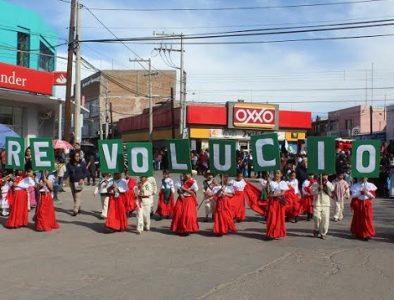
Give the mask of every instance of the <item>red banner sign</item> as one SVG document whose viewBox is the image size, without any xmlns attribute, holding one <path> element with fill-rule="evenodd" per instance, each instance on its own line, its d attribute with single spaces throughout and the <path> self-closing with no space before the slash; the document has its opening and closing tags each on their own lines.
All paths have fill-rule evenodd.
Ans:
<svg viewBox="0 0 394 300">
<path fill-rule="evenodd" d="M 48 95 L 52 95 L 54 77 L 53 73 L 40 71 L 35 70 L 18 66 L 0 63 L 0 88 L 23 91 L 40 94 Z"/>
<path fill-rule="evenodd" d="M 67 72 L 61 71 L 57 71 L 59 72 L 53 72 L 53 85 L 58 86 L 65 86 L 67 82 Z"/>
<path fill-rule="evenodd" d="M 236 103 L 232 105 L 233 127 L 250 128 L 256 128 L 273 129 L 277 127 L 278 121 L 278 111 L 277 106 L 273 105 L 242 103 Z"/>
</svg>

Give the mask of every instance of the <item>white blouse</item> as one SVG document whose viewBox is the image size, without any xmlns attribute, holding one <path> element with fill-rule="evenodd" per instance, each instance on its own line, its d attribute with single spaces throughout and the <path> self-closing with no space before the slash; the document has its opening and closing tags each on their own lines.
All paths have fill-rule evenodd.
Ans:
<svg viewBox="0 0 394 300">
<path fill-rule="evenodd" d="M 279 183 L 274 181 L 270 181 L 270 189 L 271 193 L 280 193 L 289 189 L 288 184 L 284 181 L 280 181 Z"/>
<path fill-rule="evenodd" d="M 35 185 L 35 181 L 30 177 L 26 177 L 16 184 L 16 190 L 20 190 L 27 189 L 30 187 L 34 187 Z"/>
<path fill-rule="evenodd" d="M 377 188 L 373 183 L 367 182 L 365 183 L 357 183 L 353 185 L 351 189 L 352 197 L 363 201 L 368 199 L 372 199 L 376 197 L 370 192 L 373 192 L 377 190 Z M 367 193 L 363 195 L 360 192 L 364 190 L 368 192 Z"/>
<path fill-rule="evenodd" d="M 246 185 L 247 185 L 245 180 L 243 178 L 241 181 L 233 180 L 230 181 L 229 184 L 232 185 L 235 192 L 240 191 L 244 191 Z"/>
<path fill-rule="evenodd" d="M 293 187 L 293 188 L 295 192 L 295 194 L 300 194 L 299 188 L 298 181 L 297 179 L 292 179 L 294 180 L 287 181 L 287 184 L 292 187 Z"/>
</svg>

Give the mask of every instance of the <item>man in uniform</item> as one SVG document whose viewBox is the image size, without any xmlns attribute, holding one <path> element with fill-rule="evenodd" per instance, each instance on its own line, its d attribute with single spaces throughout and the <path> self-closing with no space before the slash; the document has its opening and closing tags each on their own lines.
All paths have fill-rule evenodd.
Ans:
<svg viewBox="0 0 394 300">
<path fill-rule="evenodd" d="M 144 230 L 149 231 L 150 229 L 150 218 L 151 208 L 153 205 L 153 197 L 154 187 L 151 182 L 146 176 L 142 176 L 138 185 L 137 214 L 137 231 L 140 235 Z"/>
</svg>

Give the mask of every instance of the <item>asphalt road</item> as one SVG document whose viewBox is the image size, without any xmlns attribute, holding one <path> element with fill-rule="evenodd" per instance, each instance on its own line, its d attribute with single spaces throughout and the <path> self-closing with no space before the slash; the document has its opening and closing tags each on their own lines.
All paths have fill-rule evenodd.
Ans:
<svg viewBox="0 0 394 300">
<path fill-rule="evenodd" d="M 345 218 L 341 223 L 331 223 L 327 240 L 312 238 L 312 223 L 303 219 L 296 224 L 287 223 L 288 236 L 285 240 L 271 241 L 264 240 L 265 223 L 248 208 L 248 220 L 237 225 L 238 233 L 216 238 L 211 233 L 212 223 L 200 223 L 200 233 L 185 237 L 174 235 L 169 231 L 170 220 L 152 221 L 152 232 L 145 232 L 140 236 L 135 233 L 136 217 L 129 218 L 130 231 L 106 234 L 102 220 L 98 219 L 100 205 L 99 198 L 93 198 L 93 187 L 87 187 L 83 192 L 83 213 L 75 217 L 71 217 L 72 199 L 69 192 L 59 194 L 63 204 L 57 205 L 57 217 L 61 228 L 51 232 L 34 232 L 32 222 L 28 228 L 10 230 L 0 227 L 0 299 L 49 299 L 234 299 L 394 299 L 394 200 L 378 199 L 374 202 L 377 237 L 367 242 L 354 239 L 349 234 L 350 210 L 347 204 Z M 203 217 L 204 212 L 202 207 L 198 216 Z M 4 225 L 5 219 L 0 217 L 0 222 Z"/>
</svg>

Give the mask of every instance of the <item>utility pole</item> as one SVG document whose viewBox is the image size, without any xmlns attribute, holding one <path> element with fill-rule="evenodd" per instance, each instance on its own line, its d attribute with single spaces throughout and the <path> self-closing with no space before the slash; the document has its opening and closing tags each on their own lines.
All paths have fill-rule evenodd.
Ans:
<svg viewBox="0 0 394 300">
<path fill-rule="evenodd" d="M 372 136 L 373 132 L 373 107 L 374 106 L 370 105 L 370 133 Z"/>
<path fill-rule="evenodd" d="M 171 116 L 172 138 L 174 139 L 176 138 L 175 127 L 175 119 L 174 96 L 174 89 L 175 88 L 171 87 L 171 94 L 170 98 L 171 104 Z"/>
<path fill-rule="evenodd" d="M 66 92 L 65 107 L 65 111 L 64 134 L 64 139 L 69 142 L 70 141 L 71 121 L 71 103 L 72 81 L 73 58 L 74 50 L 74 44 L 75 22 L 76 4 L 76 0 L 71 0 L 71 4 L 70 21 L 69 28 L 68 49 L 67 72 Z"/>
<path fill-rule="evenodd" d="M 113 121 L 113 117 L 112 102 L 109 103 L 110 115 L 110 123 L 111 137 L 114 138 L 114 130 Z"/>
<path fill-rule="evenodd" d="M 76 53 L 76 57 L 75 80 L 75 92 L 74 99 L 75 103 L 74 118 L 74 141 L 80 143 L 81 141 L 81 62 L 80 45 L 79 40 L 80 42 L 80 30 L 81 12 L 80 14 L 81 6 L 78 0 L 77 0 L 76 11 L 76 35 L 75 39 Z"/>
<path fill-rule="evenodd" d="M 370 133 L 372 136 L 373 132 L 373 113 L 374 89 L 374 63 L 372 63 L 371 66 L 371 97 L 370 114 Z"/>
</svg>

